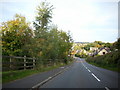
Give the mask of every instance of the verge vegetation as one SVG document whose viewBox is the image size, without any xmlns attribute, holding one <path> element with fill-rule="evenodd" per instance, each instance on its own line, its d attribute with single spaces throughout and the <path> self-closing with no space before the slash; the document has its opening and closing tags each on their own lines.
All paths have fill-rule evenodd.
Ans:
<svg viewBox="0 0 120 90">
<path fill-rule="evenodd" d="M 3 75 L 2 79 L 2 83 L 6 83 L 16 80 L 21 79 L 28 76 L 35 74 L 36 74 L 47 71 L 54 69 L 56 69 L 60 67 L 67 65 L 63 63 L 61 64 L 57 64 L 52 66 L 44 67 L 38 70 L 37 69 L 29 70 L 21 70 L 17 71 L 19 70 L 14 71 L 10 71 L 4 72 L 1 74 Z M 67 64 L 68 65 L 72 64 L 72 62 L 74 61 L 72 61 Z"/>
<path fill-rule="evenodd" d="M 104 55 L 94 57 L 90 57 L 86 58 L 86 61 L 91 64 L 104 68 L 115 71 L 120 72 L 120 37 L 114 44 L 113 46 L 116 51 L 113 51 Z"/>
<path fill-rule="evenodd" d="M 120 73 L 119 67 L 120 63 L 119 62 L 120 52 L 113 52 L 109 53 L 105 55 L 93 57 L 90 57 L 86 58 L 86 61 L 91 64 L 96 65 L 96 66 L 104 68 L 115 71 L 119 71 Z"/>
<path fill-rule="evenodd" d="M 50 70 L 57 67 L 61 66 L 60 63 L 61 62 L 65 65 L 72 61 L 71 56 L 71 50 L 73 42 L 70 32 L 65 32 L 62 30 L 58 29 L 58 27 L 57 26 L 52 24 L 51 22 L 52 16 L 52 10 L 54 9 L 52 5 L 49 4 L 51 3 L 45 2 L 41 2 L 39 6 L 37 8 L 37 13 L 35 19 L 32 24 L 33 24 L 33 28 L 30 27 L 30 22 L 27 22 L 26 17 L 22 16 L 23 15 L 16 14 L 12 21 L 10 20 L 2 23 L 0 26 L 1 31 L 0 31 L 2 34 L 0 35 L 2 39 L 0 46 L 2 46 L 2 55 L 5 56 L 18 56 L 22 57 L 24 56 L 28 57 L 35 58 L 37 59 L 36 66 L 35 70 L 15 71 L 11 70 L 12 71 L 2 71 L 3 77 L 2 76 L 3 82 L 7 82 L 13 80 L 35 73 L 43 71 Z M 47 59 L 51 59 L 51 63 L 54 63 L 58 62 L 58 65 L 55 66 L 53 65 L 49 67 L 46 67 L 46 63 L 48 63 Z M 2 58 L 2 62 L 4 62 L 6 63 L 11 61 L 4 58 Z M 17 62 L 17 59 L 13 59 L 15 60 L 11 60 L 12 63 Z M 60 60 L 62 61 L 57 61 Z"/>
</svg>

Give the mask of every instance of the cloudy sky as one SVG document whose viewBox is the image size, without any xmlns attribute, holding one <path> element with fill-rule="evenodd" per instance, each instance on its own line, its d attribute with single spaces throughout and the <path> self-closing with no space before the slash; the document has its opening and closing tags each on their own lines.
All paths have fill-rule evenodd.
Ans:
<svg viewBox="0 0 120 90">
<path fill-rule="evenodd" d="M 118 1 L 120 0 L 47 0 L 45 1 L 50 2 L 50 4 L 54 6 L 53 14 L 52 23 L 57 25 L 59 29 L 61 29 L 67 32 L 68 31 L 70 31 L 75 42 L 92 42 L 96 40 L 98 41 L 109 42 L 113 42 L 117 40 L 118 36 Z M 23 15 L 27 18 L 27 20 L 31 22 L 35 20 L 36 10 L 36 8 L 42 0 L 4 0 L 0 0 L 0 10 L 2 14 L 0 14 L 0 22 L 1 22 L 13 19 L 14 15 L 17 13 Z"/>
</svg>

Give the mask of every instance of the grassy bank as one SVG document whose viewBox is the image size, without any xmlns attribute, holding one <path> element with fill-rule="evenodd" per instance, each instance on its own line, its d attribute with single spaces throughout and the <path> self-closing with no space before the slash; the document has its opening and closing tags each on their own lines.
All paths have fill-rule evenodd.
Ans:
<svg viewBox="0 0 120 90">
<path fill-rule="evenodd" d="M 6 83 L 12 81 L 23 78 L 28 76 L 42 72 L 48 71 L 54 69 L 58 68 L 62 66 L 65 66 L 66 64 L 62 63 L 64 64 L 58 64 L 53 66 L 45 67 L 44 67 L 40 69 L 35 70 L 37 69 L 33 70 L 26 70 L 12 71 L 2 72 L 2 83 Z M 72 63 L 74 61 L 72 61 L 67 64 L 67 65 L 68 65 Z"/>
<path fill-rule="evenodd" d="M 110 70 L 120 72 L 120 68 L 119 70 L 120 66 L 120 53 L 118 50 L 117 52 L 113 52 L 100 56 L 92 57 L 88 57 L 86 60 L 87 62 L 96 66 L 104 68 Z"/>
<path fill-rule="evenodd" d="M 100 65 L 92 62 L 88 62 L 88 63 L 96 66 L 99 67 L 113 71 L 120 72 L 118 68 L 119 67 L 108 66 Z"/>
</svg>

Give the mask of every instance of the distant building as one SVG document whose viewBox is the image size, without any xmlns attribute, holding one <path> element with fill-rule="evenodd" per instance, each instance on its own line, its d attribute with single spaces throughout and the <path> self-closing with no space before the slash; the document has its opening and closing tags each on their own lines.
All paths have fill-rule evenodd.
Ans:
<svg viewBox="0 0 120 90">
<path fill-rule="evenodd" d="M 98 53 L 98 55 L 103 55 L 108 53 L 111 52 L 109 48 L 105 47 L 102 48 L 101 47 Z"/>
<path fill-rule="evenodd" d="M 111 52 L 109 48 L 105 47 L 103 47 L 99 49 L 97 48 L 91 48 L 91 51 L 93 52 L 89 53 L 89 57 L 90 56 L 103 55 L 108 53 Z"/>
<path fill-rule="evenodd" d="M 99 49 L 96 47 L 90 47 L 90 51 L 94 51 Z"/>
</svg>

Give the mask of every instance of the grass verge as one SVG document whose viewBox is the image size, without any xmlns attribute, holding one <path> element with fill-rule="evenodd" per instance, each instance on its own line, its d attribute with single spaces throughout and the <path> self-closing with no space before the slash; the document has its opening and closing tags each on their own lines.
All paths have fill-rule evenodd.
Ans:
<svg viewBox="0 0 120 90">
<path fill-rule="evenodd" d="M 62 66 L 65 66 L 66 64 L 58 64 L 54 66 L 44 67 L 42 69 L 36 70 L 26 70 L 12 71 L 2 72 L 2 83 L 7 83 L 11 81 L 17 80 L 31 75 L 43 72 L 47 71 L 58 68 Z M 73 61 L 69 63 L 67 65 L 71 64 Z"/>
<path fill-rule="evenodd" d="M 113 71 L 118 72 L 120 72 L 119 68 L 117 67 L 112 66 L 102 65 L 96 63 L 90 62 L 88 62 L 88 63 L 93 65 L 99 67 Z"/>
<path fill-rule="evenodd" d="M 113 71 L 120 72 L 120 51 L 113 51 L 104 55 L 101 55 L 93 57 L 87 57 L 86 60 L 87 62 L 96 66 L 100 67 Z"/>
</svg>

